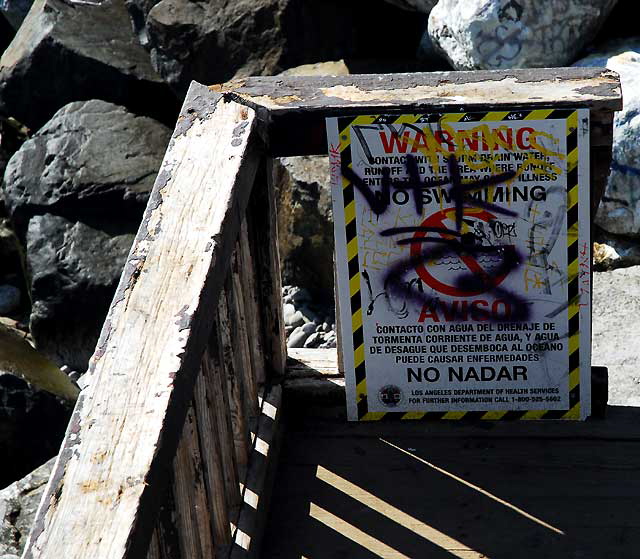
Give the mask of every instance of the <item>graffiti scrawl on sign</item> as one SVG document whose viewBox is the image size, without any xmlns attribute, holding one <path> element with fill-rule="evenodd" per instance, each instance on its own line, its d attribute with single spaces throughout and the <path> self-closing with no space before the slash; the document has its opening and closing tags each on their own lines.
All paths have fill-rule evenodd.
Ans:
<svg viewBox="0 0 640 559">
<path fill-rule="evenodd" d="M 588 109 L 540 109 L 508 112 L 384 115 L 330 118 L 327 122 L 335 227 L 337 274 L 342 347 L 347 386 L 348 414 L 351 420 L 446 418 L 523 419 L 555 418 L 580 419 L 590 415 L 590 321 Z"/>
</svg>

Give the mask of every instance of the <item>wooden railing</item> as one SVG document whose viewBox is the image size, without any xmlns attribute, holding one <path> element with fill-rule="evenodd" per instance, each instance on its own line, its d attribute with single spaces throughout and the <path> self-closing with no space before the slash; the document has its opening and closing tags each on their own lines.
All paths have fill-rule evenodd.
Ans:
<svg viewBox="0 0 640 559">
<path fill-rule="evenodd" d="M 258 505 L 279 406 L 280 388 L 271 382 L 283 374 L 285 358 L 274 196 L 253 110 L 225 99 L 201 86 L 194 86 L 187 98 L 106 321 L 70 425 L 25 552 L 25 557 L 213 558 L 255 549 L 252 533 L 259 514 Z"/>
<path fill-rule="evenodd" d="M 613 72 L 592 68 L 575 68 L 387 76 L 353 76 L 326 78 L 252 78 L 212 88 L 192 84 L 113 301 L 62 446 L 25 549 L 24 558 L 77 559 L 199 558 L 256 556 L 265 505 L 263 494 L 277 441 L 280 395 L 278 381 L 284 373 L 285 357 L 274 196 L 269 163 L 265 156 L 325 153 L 324 118 L 331 115 L 445 109 L 463 104 L 495 110 L 520 106 L 591 108 L 592 189 L 597 204 L 605 183 L 610 151 L 612 113 L 621 107 L 619 80 Z"/>
</svg>

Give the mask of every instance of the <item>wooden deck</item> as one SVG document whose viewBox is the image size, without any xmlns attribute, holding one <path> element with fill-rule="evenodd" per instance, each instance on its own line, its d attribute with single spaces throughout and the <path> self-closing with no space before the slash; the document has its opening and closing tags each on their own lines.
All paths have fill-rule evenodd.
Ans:
<svg viewBox="0 0 640 559">
<path fill-rule="evenodd" d="M 313 383 L 296 379 L 285 392 L 285 433 L 262 555 L 266 559 L 421 558 L 508 559 L 521 558 L 638 559 L 640 538 L 640 408 L 608 407 L 606 419 L 578 423 L 560 422 L 477 423 L 433 422 L 346 424 L 340 415 L 332 417 L 326 395 L 335 392 L 333 387 L 318 388 L 323 382 L 338 386 L 334 380 L 320 380 L 332 371 L 325 361 L 323 373 L 318 373 Z M 287 401 L 297 392 L 310 403 L 311 394 L 321 395 L 318 406 L 308 405 L 287 410 Z M 301 363 L 292 363 L 288 369 L 300 377 Z"/>
</svg>

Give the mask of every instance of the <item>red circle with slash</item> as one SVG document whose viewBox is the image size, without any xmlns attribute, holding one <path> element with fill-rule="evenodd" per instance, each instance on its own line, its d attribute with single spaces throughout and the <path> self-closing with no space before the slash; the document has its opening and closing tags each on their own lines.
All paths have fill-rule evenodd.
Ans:
<svg viewBox="0 0 640 559">
<path fill-rule="evenodd" d="M 479 295 L 498 286 L 508 275 L 509 270 L 494 276 L 490 275 L 480 264 L 473 254 L 460 254 L 459 258 L 469 269 L 473 274 L 480 275 L 484 278 L 484 289 L 467 291 L 441 281 L 434 277 L 422 260 L 415 268 L 418 275 L 423 282 L 437 291 L 449 296 L 466 297 Z M 435 213 L 430 216 L 421 223 L 421 227 L 435 227 L 445 229 L 451 229 L 444 223 L 451 213 L 455 214 L 455 208 L 449 208 Z M 464 214 L 479 219 L 488 223 L 497 218 L 487 210 L 475 209 L 470 210 L 465 208 Z M 411 257 L 416 258 L 423 256 L 423 248 L 426 243 L 411 243 Z M 456 240 L 455 236 L 444 233 L 438 233 L 442 239 Z M 424 238 L 427 232 L 417 231 L 412 238 Z"/>
</svg>

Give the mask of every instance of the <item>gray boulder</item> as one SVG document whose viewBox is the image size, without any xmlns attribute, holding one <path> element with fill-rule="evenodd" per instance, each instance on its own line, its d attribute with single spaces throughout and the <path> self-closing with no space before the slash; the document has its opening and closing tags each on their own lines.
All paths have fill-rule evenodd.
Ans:
<svg viewBox="0 0 640 559">
<path fill-rule="evenodd" d="M 20 305 L 21 294 L 19 288 L 9 284 L 6 285 L 0 284 L 0 315 L 5 316 L 14 312 L 17 311 Z"/>
<path fill-rule="evenodd" d="M 27 306 L 25 269 L 24 264 L 24 254 L 22 246 L 17 237 L 10 221 L 7 217 L 7 212 L 3 190 L 0 186 L 0 284 L 9 284 L 14 289 L 18 289 L 17 296 L 23 303 L 18 307 L 10 301 L 16 301 L 16 297 L 0 287 L 0 316 L 21 313 Z M 27 138 L 27 130 L 13 119 L 0 116 L 0 181 L 9 160 Z"/>
<path fill-rule="evenodd" d="M 301 326 L 292 331 L 288 339 L 287 344 L 287 348 L 299 348 L 303 347 L 306 340 L 310 334 L 304 331 Z"/>
<path fill-rule="evenodd" d="M 23 478 L 0 491 L 0 554 L 12 554 L 21 555 L 35 517 L 36 512 L 52 471 L 55 461 L 54 457 Z"/>
<path fill-rule="evenodd" d="M 160 74 L 182 96 L 192 79 L 208 84 L 221 83 L 235 77 L 274 74 L 286 68 L 319 61 L 344 58 L 373 59 L 395 58 L 412 59 L 420 39 L 422 20 L 410 12 L 404 11 L 381 0 L 353 0 L 347 3 L 340 0 L 234 0 L 207 0 L 195 3 L 189 0 L 128 0 L 128 6 L 138 34 L 150 49 L 153 66 Z M 378 33 L 371 31 L 380 27 L 380 21 L 389 29 L 402 29 L 402 41 L 390 36 L 382 42 Z"/>
<path fill-rule="evenodd" d="M 617 0 L 439 0 L 429 15 L 429 33 L 436 47 L 440 49 L 456 69 L 463 70 L 565 66 L 573 62 L 580 51 L 593 39 L 615 4 Z"/>
<path fill-rule="evenodd" d="M 0 262 L 2 262 L 2 268 L 0 271 L 0 281 L 8 279 L 7 276 L 20 270 L 21 266 L 21 246 L 7 218 L 0 218 Z"/>
<path fill-rule="evenodd" d="M 125 0 L 126 7 L 129 12 L 133 30 L 140 44 L 145 47 L 149 47 L 149 36 L 147 28 L 146 21 L 149 11 L 161 0 Z"/>
<path fill-rule="evenodd" d="M 170 137 L 170 130 L 152 119 L 133 115 L 121 107 L 97 100 L 70 104 L 65 107 L 15 154 L 8 164 L 4 183 L 6 200 L 19 236 L 26 246 L 32 305 L 30 327 L 37 347 L 58 364 L 80 371 L 86 370 L 88 358 L 92 353 L 124 263 Z"/>
<path fill-rule="evenodd" d="M 115 211 L 119 221 L 130 214 L 138 218 L 145 205 L 170 137 L 170 129 L 147 117 L 136 116 L 122 107 L 98 100 L 72 103 L 60 109 L 46 125 L 20 148 L 7 165 L 4 184 L 7 207 L 11 213 L 19 235 L 23 240 L 28 221 L 32 216 L 46 212 L 71 216 L 106 215 Z"/>
<path fill-rule="evenodd" d="M 148 54 L 135 38 L 123 0 L 105 0 L 99 3 L 52 0 L 36 0 L 26 19 L 0 60 L 0 102 L 5 112 L 33 129 L 39 128 L 62 106 L 70 102 L 96 98 L 124 105 L 138 114 L 149 115 L 168 122 L 175 121 L 177 100 L 151 67 Z"/>
<path fill-rule="evenodd" d="M 615 71 L 620 75 L 623 98 L 623 109 L 615 114 L 611 170 L 606 189 L 596 217 L 596 223 L 606 231 L 611 233 L 636 236 L 640 235 L 640 141 L 640 47 L 640 40 L 636 39 L 630 41 L 609 43 L 596 52 L 577 62 L 576 66 L 605 66 Z"/>
<path fill-rule="evenodd" d="M 328 160 L 327 156 L 303 156 L 277 159 L 275 165 L 278 214 L 278 230 L 283 282 L 287 284 L 303 285 L 307 288 L 326 297 L 332 295 L 333 285 L 333 254 L 334 240 Z"/>
<path fill-rule="evenodd" d="M 416 53 L 416 57 L 420 65 L 422 66 L 421 71 L 450 71 L 452 68 L 449 61 L 439 48 L 434 45 L 427 28 L 425 28 L 420 40 Z"/>
<path fill-rule="evenodd" d="M 147 18 L 147 28 L 150 40 L 152 63 L 163 78 L 180 92 L 184 92 L 192 78 L 204 78 L 203 83 L 214 83 L 228 79 L 237 74 L 248 75 L 272 74 L 279 70 L 284 47 L 284 39 L 278 25 L 281 9 L 279 0 L 240 0 L 232 2 L 217 0 L 201 3 L 194 3 L 189 0 L 162 0 L 151 9 Z"/>
<path fill-rule="evenodd" d="M 63 364 L 74 370 L 83 371 L 87 369 L 89 359 L 93 352 L 135 234 L 139 222 L 135 221 L 114 223 L 107 215 L 102 219 L 92 219 L 87 223 L 71 221 L 59 216 L 47 214 L 30 219 L 27 235 L 27 260 L 31 277 L 31 289 L 32 307 L 30 319 L 30 330 L 37 348 L 59 365 Z"/>
<path fill-rule="evenodd" d="M 25 308 L 27 303 L 26 290 L 26 280 L 24 276 L 24 251 L 10 223 L 10 219 L 0 217 L 0 284 L 9 284 L 0 287 L 0 317 L 11 313 L 18 312 Z"/>
<path fill-rule="evenodd" d="M 618 0 L 607 19 L 605 24 L 600 30 L 593 44 L 600 44 L 615 39 L 627 38 L 631 39 L 638 36 L 638 28 L 636 19 L 628 16 L 638 8 L 637 0 Z"/>
</svg>

